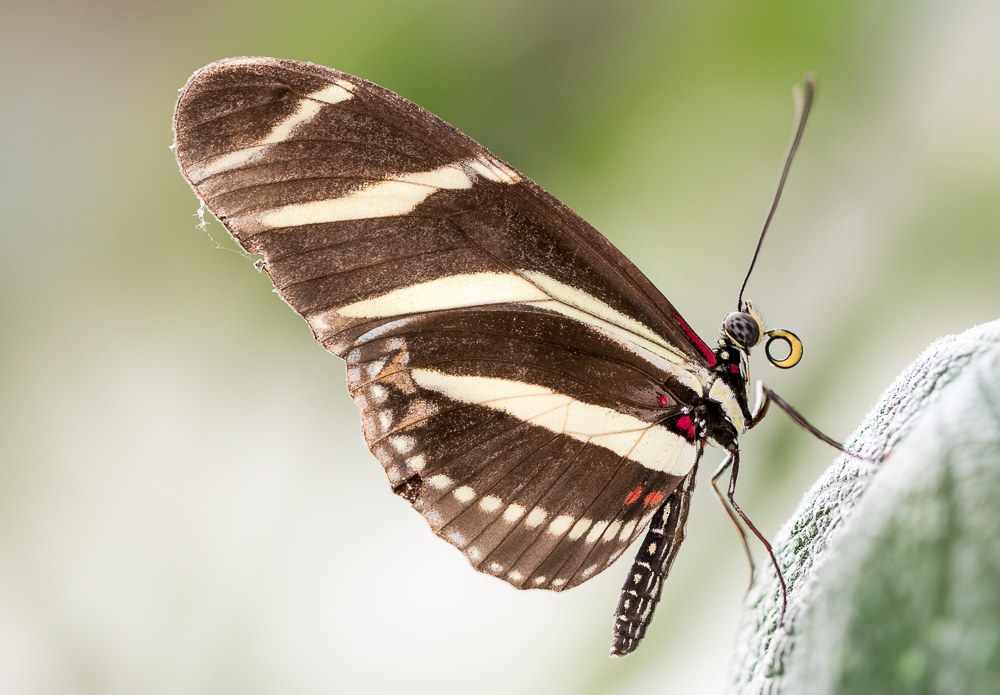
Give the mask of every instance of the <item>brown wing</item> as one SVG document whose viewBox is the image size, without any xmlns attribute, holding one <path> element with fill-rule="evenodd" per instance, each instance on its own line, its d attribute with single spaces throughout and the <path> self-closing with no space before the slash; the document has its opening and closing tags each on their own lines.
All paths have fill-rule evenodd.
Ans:
<svg viewBox="0 0 1000 695">
<path fill-rule="evenodd" d="M 174 121 L 177 161 L 197 194 L 248 252 L 259 254 L 279 293 L 308 323 L 322 345 L 348 362 L 348 386 L 363 415 L 365 436 L 397 493 L 411 501 L 438 534 L 461 549 L 475 567 L 523 588 L 565 589 L 594 575 L 618 556 L 693 466 L 701 447 L 664 420 L 700 394 L 712 355 L 644 276 L 598 232 L 546 192 L 460 132 L 400 96 L 351 75 L 309 64 L 264 58 L 242 58 L 218 62 L 194 74 L 179 99 Z"/>
</svg>

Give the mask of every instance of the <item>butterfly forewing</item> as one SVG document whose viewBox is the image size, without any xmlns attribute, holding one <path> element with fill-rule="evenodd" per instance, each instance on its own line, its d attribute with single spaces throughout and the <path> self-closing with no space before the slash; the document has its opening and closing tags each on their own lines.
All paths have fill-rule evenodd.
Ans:
<svg viewBox="0 0 1000 695">
<path fill-rule="evenodd" d="M 538 186 L 451 126 L 397 95 L 350 75 L 313 65 L 270 59 L 234 59 L 214 64 L 193 75 L 180 98 L 175 117 L 176 150 L 184 174 L 204 202 L 248 252 L 259 254 L 280 295 L 304 317 L 323 346 L 347 360 L 348 386 L 362 413 L 364 434 L 396 492 L 414 504 L 438 534 L 461 549 L 475 567 L 523 588 L 567 589 L 602 570 L 635 538 L 695 465 L 702 444 L 670 419 L 701 392 L 714 357 L 646 278 L 599 233 Z"/>
</svg>

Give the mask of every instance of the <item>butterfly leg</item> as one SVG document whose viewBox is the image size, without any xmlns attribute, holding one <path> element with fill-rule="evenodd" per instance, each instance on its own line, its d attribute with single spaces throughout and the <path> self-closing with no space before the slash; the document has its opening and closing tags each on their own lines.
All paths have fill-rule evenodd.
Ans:
<svg viewBox="0 0 1000 695">
<path fill-rule="evenodd" d="M 714 489 L 718 491 L 715 485 L 716 478 L 721 476 L 727 466 L 731 468 L 730 481 L 726 497 L 727 501 L 739 518 L 763 545 L 775 569 L 781 588 L 782 607 L 779 619 L 779 625 L 783 622 L 785 611 L 787 607 L 787 586 L 779 565 L 771 545 L 738 505 L 734 499 L 739 469 L 739 449 L 734 445 L 728 452 L 727 458 L 716 472 L 715 476 L 712 481 Z M 744 544 L 749 556 L 749 549 L 744 535 Z M 766 412 L 767 403 L 762 406 Z M 753 563 L 751 559 L 751 571 L 753 571 Z M 736 519 L 732 520 L 736 523 Z"/>
<path fill-rule="evenodd" d="M 880 462 L 885 457 L 868 457 L 846 450 L 842 445 L 825 434 L 806 420 L 798 411 L 765 385 L 759 379 L 756 383 L 756 403 L 753 411 L 753 415 L 747 429 L 751 429 L 759 423 L 767 413 L 769 406 L 772 402 L 782 410 L 798 424 L 814 436 L 842 453 L 857 459 L 875 462 Z"/>
<path fill-rule="evenodd" d="M 662 586 L 684 537 L 697 466 L 694 467 L 670 495 L 654 516 L 624 583 L 614 615 L 611 656 L 624 656 L 635 650 L 644 636 L 662 592 Z"/>
<path fill-rule="evenodd" d="M 726 512 L 739 534 L 750 569 L 750 583 L 751 585 L 755 571 L 755 563 L 749 545 L 748 537 L 744 528 L 741 524 L 739 518 L 733 509 L 727 503 L 725 495 L 719 488 L 717 484 L 722 475 L 730 468 L 732 461 L 732 457 L 728 452 L 720 465 L 713 474 L 710 480 L 713 491 L 723 508 Z M 750 587 L 748 583 L 748 592 Z"/>
</svg>

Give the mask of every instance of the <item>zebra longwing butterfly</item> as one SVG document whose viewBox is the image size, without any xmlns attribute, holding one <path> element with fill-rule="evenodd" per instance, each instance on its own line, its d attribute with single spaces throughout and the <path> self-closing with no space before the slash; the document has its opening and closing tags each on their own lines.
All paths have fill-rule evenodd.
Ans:
<svg viewBox="0 0 1000 695">
<path fill-rule="evenodd" d="M 615 611 L 612 654 L 627 655 L 642 639 L 683 536 L 698 464 L 706 443 L 725 450 L 732 471 L 730 502 L 738 468 L 737 435 L 759 422 L 769 401 L 766 395 L 752 412 L 747 401 L 747 356 L 764 336 L 761 321 L 741 296 L 714 349 L 700 339 L 672 305 L 631 262 L 596 230 L 539 186 L 456 129 L 402 97 L 367 81 L 318 65 L 267 58 L 236 58 L 213 63 L 192 75 L 179 99 L 174 118 L 175 146 L 182 173 L 198 196 L 269 275 L 282 298 L 306 320 L 318 342 L 346 362 L 348 388 L 362 415 L 364 436 L 395 491 L 422 514 L 435 533 L 461 550 L 473 567 L 523 589 L 568 590 L 602 571 L 647 530 Z M 802 346 L 791 333 L 773 331 L 793 349 L 778 366 L 793 366 Z"/>
</svg>

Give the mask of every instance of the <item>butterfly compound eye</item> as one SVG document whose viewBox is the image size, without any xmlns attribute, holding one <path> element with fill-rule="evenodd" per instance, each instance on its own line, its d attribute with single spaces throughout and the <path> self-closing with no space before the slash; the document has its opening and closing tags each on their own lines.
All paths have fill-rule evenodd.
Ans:
<svg viewBox="0 0 1000 695">
<path fill-rule="evenodd" d="M 725 319 L 723 328 L 726 335 L 742 348 L 747 349 L 754 347 L 761 341 L 761 328 L 759 322 L 752 316 L 745 312 L 732 312 Z"/>
</svg>

